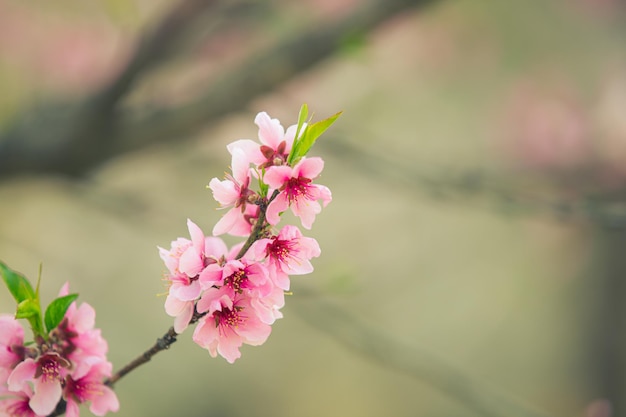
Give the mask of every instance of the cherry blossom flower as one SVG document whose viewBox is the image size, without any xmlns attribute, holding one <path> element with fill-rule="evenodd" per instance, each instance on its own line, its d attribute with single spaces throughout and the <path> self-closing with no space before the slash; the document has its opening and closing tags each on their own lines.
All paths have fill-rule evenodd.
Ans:
<svg viewBox="0 0 626 417">
<path fill-rule="evenodd" d="M 318 257 L 321 252 L 318 244 L 316 240 L 312 238 L 303 236 L 299 229 L 295 226 L 291 225 L 286 225 L 280 231 L 278 235 L 255 242 L 250 251 L 257 260 L 267 255 L 268 269 L 273 280 L 282 290 L 289 290 L 289 275 L 302 275 L 310 273 L 314 270 L 310 260 L 314 257 Z"/>
<path fill-rule="evenodd" d="M 12 369 L 15 365 L 24 359 L 24 331 L 20 323 L 10 315 L 0 315 L 0 369 Z"/>
<path fill-rule="evenodd" d="M 62 381 L 68 373 L 68 368 L 72 365 L 57 353 L 52 352 L 41 355 L 37 360 L 28 357 L 17 365 L 9 376 L 7 381 L 8 389 L 14 392 L 19 392 L 25 390 L 29 383 L 33 383 L 33 394 L 29 401 L 29 406 L 36 414 L 45 415 L 52 413 L 61 398 L 62 392 Z"/>
<path fill-rule="evenodd" d="M 106 358 L 108 347 L 106 341 L 102 338 L 100 329 L 95 328 L 95 311 L 88 303 L 83 303 L 79 306 L 73 301 L 68 307 L 60 323 L 45 336 L 37 336 L 33 345 L 23 346 L 23 330 L 18 322 L 6 316 L 0 316 L 0 407 L 0 415 L 21 416 L 46 416 L 53 412 L 62 398 L 68 399 L 68 395 L 73 395 L 69 402 L 68 416 L 78 416 L 78 403 L 91 400 L 93 414 L 102 415 L 108 411 L 116 411 L 119 406 L 115 394 L 107 387 L 103 386 L 103 379 L 111 375 L 111 365 Z M 69 287 L 67 283 L 59 291 L 60 297 L 69 295 Z"/>
<path fill-rule="evenodd" d="M 32 395 L 32 390 L 29 385 L 25 386 L 23 391 L 16 391 L 18 392 L 9 391 L 7 388 L 0 385 L 0 416 L 6 416 L 13 417 L 11 416 L 28 417 L 43 417 L 43 414 L 38 414 L 30 407 L 30 402 Z"/>
<path fill-rule="evenodd" d="M 249 162 L 243 150 L 239 148 L 234 148 L 232 152 L 232 175 L 226 175 L 226 179 L 222 181 L 216 178 L 211 179 L 208 187 L 212 190 L 213 196 L 220 204 L 222 208 L 232 207 L 216 224 L 213 230 L 213 234 L 217 236 L 226 233 L 238 236 L 244 236 L 250 233 L 252 225 L 251 219 L 257 212 L 256 207 L 252 204 L 257 197 L 256 193 L 249 188 L 251 180 Z"/>
<path fill-rule="evenodd" d="M 223 258 L 227 252 L 227 247 L 221 239 L 214 237 L 205 237 L 201 229 L 189 219 L 187 223 L 191 240 L 180 238 L 173 242 L 169 251 L 159 247 L 160 255 L 170 273 L 167 278 L 170 282 L 168 293 L 165 303 L 165 309 L 167 314 L 175 318 L 174 326 L 176 332 L 180 334 L 186 329 L 193 314 L 195 300 L 201 296 L 201 288 L 198 279 L 201 272 L 206 266 L 217 263 L 219 259 Z"/>
<path fill-rule="evenodd" d="M 111 375 L 111 364 L 105 361 L 101 361 L 91 366 L 88 372 L 80 377 L 70 376 L 66 378 L 63 394 L 67 402 L 67 406 L 66 413 L 67 417 L 78 417 L 79 414 L 78 405 L 85 402 L 91 402 L 89 408 L 92 413 L 98 416 L 102 416 L 110 411 L 115 412 L 119 410 L 119 402 L 115 394 L 110 388 L 103 384 L 103 377 L 107 377 Z"/>
<path fill-rule="evenodd" d="M 232 299 L 226 295 L 224 289 L 211 288 L 205 292 L 197 307 L 199 312 L 208 313 L 199 320 L 193 335 L 194 342 L 208 350 L 210 355 L 215 358 L 218 354 L 225 358 L 231 364 L 241 356 L 239 349 L 243 343 L 251 345 L 259 345 L 265 343 L 271 332 L 271 326 L 260 320 L 256 309 L 252 306 L 248 297 L 238 294 Z"/>
<path fill-rule="evenodd" d="M 255 123 L 259 127 L 258 136 L 260 143 L 254 141 L 249 139 L 241 139 L 233 142 L 226 147 L 233 156 L 238 148 L 243 151 L 244 159 L 248 164 L 252 164 L 260 170 L 277 165 L 284 165 L 293 145 L 297 126 L 293 125 L 288 128 L 286 132 L 278 119 L 273 119 L 265 112 L 259 112 L 255 118 Z"/>
<path fill-rule="evenodd" d="M 264 177 L 264 181 L 272 188 L 280 191 L 277 197 L 269 204 L 266 214 L 268 222 L 273 225 L 279 223 L 279 214 L 290 208 L 295 216 L 300 217 L 303 227 L 310 230 L 316 215 L 321 212 L 321 207 L 317 200 L 321 199 L 325 207 L 332 199 L 330 190 L 322 185 L 313 184 L 313 180 L 317 178 L 323 169 L 324 163 L 322 159 L 317 157 L 309 158 L 303 158 L 293 168 L 288 166 L 277 166 L 269 168 Z"/>
</svg>

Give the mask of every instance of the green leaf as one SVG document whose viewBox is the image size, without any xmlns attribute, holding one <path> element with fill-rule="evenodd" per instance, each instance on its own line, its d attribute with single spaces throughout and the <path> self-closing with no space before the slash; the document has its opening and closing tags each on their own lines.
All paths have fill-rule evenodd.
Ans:
<svg viewBox="0 0 626 417">
<path fill-rule="evenodd" d="M 305 104 L 303 104 L 299 112 L 298 121 L 297 127 L 295 135 L 294 140 L 290 154 L 288 157 L 287 161 L 290 165 L 296 158 L 296 154 L 298 153 L 298 149 L 300 145 L 301 137 L 300 133 L 305 123 L 308 116 L 308 106 Z"/>
<path fill-rule="evenodd" d="M 316 141 L 337 119 L 343 112 L 339 112 L 323 120 L 307 125 L 301 137 L 295 143 L 288 161 L 291 164 L 297 162 L 301 157 L 305 156 Z"/>
<path fill-rule="evenodd" d="M 26 300 L 32 300 L 36 299 L 36 295 L 29 281 L 22 275 L 17 272 L 12 270 L 2 262 L 0 262 L 0 274 L 12 295 L 18 304 Z"/>
<path fill-rule="evenodd" d="M 75 301 L 79 294 L 70 294 L 55 299 L 49 304 L 46 310 L 44 318 L 45 325 L 48 332 L 57 327 L 63 319 L 71 303 Z"/>
<path fill-rule="evenodd" d="M 38 299 L 26 299 L 18 304 L 16 313 L 15 318 L 18 319 L 22 318 L 28 320 L 35 335 L 45 337 L 41 316 L 41 311 Z"/>
</svg>

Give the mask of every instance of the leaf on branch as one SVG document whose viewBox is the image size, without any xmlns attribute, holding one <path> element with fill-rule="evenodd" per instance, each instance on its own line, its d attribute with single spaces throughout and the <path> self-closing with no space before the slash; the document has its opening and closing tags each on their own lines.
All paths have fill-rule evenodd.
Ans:
<svg viewBox="0 0 626 417">
<path fill-rule="evenodd" d="M 49 332 L 58 326 L 63 319 L 69 307 L 77 298 L 79 294 L 73 293 L 75 294 L 70 294 L 57 298 L 50 303 L 45 311 L 44 320 L 47 331 Z"/>
<path fill-rule="evenodd" d="M 19 304 L 26 300 L 32 300 L 36 299 L 36 295 L 29 281 L 22 275 L 6 266 L 4 263 L 0 262 L 0 274 L 12 295 L 18 304 Z"/>
<path fill-rule="evenodd" d="M 297 129 L 293 147 L 288 159 L 289 164 L 297 163 L 300 158 L 306 155 L 319 137 L 334 123 L 343 112 L 341 111 L 325 119 L 305 126 L 301 135 L 299 135 L 308 114 L 308 109 L 305 103 L 300 111 Z"/>
</svg>

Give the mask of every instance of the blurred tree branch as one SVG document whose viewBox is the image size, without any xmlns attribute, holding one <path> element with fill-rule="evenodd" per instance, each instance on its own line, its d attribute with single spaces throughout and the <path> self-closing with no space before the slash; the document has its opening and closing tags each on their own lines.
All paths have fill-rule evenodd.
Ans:
<svg viewBox="0 0 626 417">
<path fill-rule="evenodd" d="M 50 102 L 26 111 L 0 135 L 0 177 L 26 172 L 53 172 L 79 177 L 111 157 L 159 142 L 180 140 L 212 120 L 243 107 L 249 100 L 309 68 L 338 50 L 349 37 L 365 33 L 392 15 L 404 9 L 428 4 L 433 0 L 368 0 L 346 18 L 321 24 L 311 29 L 287 37 L 268 49 L 246 59 L 238 67 L 226 72 L 216 81 L 203 90 L 191 101 L 174 108 L 163 108 L 150 111 L 121 112 L 118 106 L 121 100 L 144 73 L 160 64 L 171 54 L 191 23 L 203 15 L 210 13 L 217 19 L 226 22 L 247 3 L 213 0 L 183 0 L 151 30 L 146 31 L 131 59 L 115 80 L 93 95 L 82 100 Z"/>
<path fill-rule="evenodd" d="M 475 169 L 463 169 L 457 167 L 453 169 L 423 169 L 427 164 L 416 163 L 415 159 L 369 149 L 361 145 L 357 146 L 338 138 L 334 140 L 327 140 L 320 144 L 328 152 L 375 180 L 393 184 L 400 184 L 409 192 L 417 193 L 441 200 L 461 202 L 465 205 L 473 198 L 478 198 L 482 202 L 488 202 L 492 208 L 505 214 L 545 216 L 561 221 L 586 222 L 608 230 L 622 230 L 626 228 L 626 200 L 621 190 L 603 193 L 596 187 L 590 191 L 588 185 L 580 185 L 580 189 L 564 191 L 549 178 L 542 178 L 540 182 L 525 184 L 523 178 L 506 178 L 500 173 L 491 173 Z M 566 197 L 562 194 L 574 194 Z"/>
</svg>

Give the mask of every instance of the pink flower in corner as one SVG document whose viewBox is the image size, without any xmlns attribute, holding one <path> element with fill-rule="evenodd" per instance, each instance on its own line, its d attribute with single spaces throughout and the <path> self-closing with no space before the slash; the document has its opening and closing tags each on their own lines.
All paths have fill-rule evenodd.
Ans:
<svg viewBox="0 0 626 417">
<path fill-rule="evenodd" d="M 104 361 L 92 365 L 86 374 L 80 377 L 70 377 L 66 378 L 63 394 L 67 402 L 67 408 L 66 413 L 67 417 L 79 417 L 79 404 L 89 401 L 91 403 L 89 408 L 92 413 L 98 416 L 102 416 L 110 411 L 115 412 L 119 410 L 119 402 L 115 393 L 110 388 L 103 384 L 103 378 L 111 375 L 111 363 Z"/>
<path fill-rule="evenodd" d="M 4 387 L 0 386 L 0 416 L 38 417 L 42 417 L 45 415 L 35 413 L 30 405 L 30 401 L 33 394 L 29 385 L 26 385 L 23 391 L 14 392 L 9 390 Z"/>
<path fill-rule="evenodd" d="M 317 200 L 322 200 L 324 207 L 333 199 L 330 190 L 323 185 L 313 184 L 313 180 L 319 176 L 324 166 L 323 160 L 319 157 L 303 158 L 292 168 L 288 166 L 278 166 L 270 167 L 264 177 L 264 181 L 273 189 L 281 190 L 279 194 L 269 205 L 266 212 L 267 221 L 274 226 L 280 220 L 279 215 L 290 207 L 294 215 L 300 217 L 303 227 L 310 230 L 317 214 L 321 212 L 321 207 Z"/>
<path fill-rule="evenodd" d="M 15 392 L 24 391 L 31 383 L 33 387 L 33 394 L 29 401 L 30 408 L 38 415 L 47 415 L 52 413 L 61 397 L 62 391 L 61 381 L 67 374 L 70 363 L 56 353 L 52 352 L 44 354 L 37 359 L 27 358 L 18 364 L 9 376 L 7 382 L 9 390 Z"/>
<path fill-rule="evenodd" d="M 20 361 L 24 359 L 24 331 L 21 325 L 13 316 L 7 315 L 0 315 L 0 368 L 9 370 L 16 366 Z"/>
</svg>

